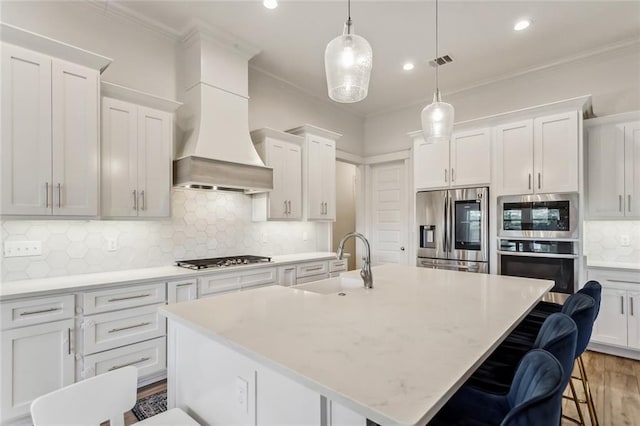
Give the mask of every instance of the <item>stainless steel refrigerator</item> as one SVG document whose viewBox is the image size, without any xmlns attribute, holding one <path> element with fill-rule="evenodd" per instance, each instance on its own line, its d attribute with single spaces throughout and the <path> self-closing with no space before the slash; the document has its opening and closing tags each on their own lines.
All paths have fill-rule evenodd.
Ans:
<svg viewBox="0 0 640 426">
<path fill-rule="evenodd" d="M 488 237 L 489 233 L 488 200 L 488 187 L 474 188 L 418 192 L 416 199 L 416 223 L 418 227 L 417 256 L 417 266 L 434 268 L 489 273 L 489 250 Z"/>
</svg>

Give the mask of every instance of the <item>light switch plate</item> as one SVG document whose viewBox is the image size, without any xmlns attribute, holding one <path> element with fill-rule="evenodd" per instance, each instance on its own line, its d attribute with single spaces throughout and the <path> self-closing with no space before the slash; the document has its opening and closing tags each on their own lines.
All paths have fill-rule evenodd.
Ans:
<svg viewBox="0 0 640 426">
<path fill-rule="evenodd" d="M 41 241 L 4 241 L 4 257 L 16 257 L 37 256 L 42 254 L 42 245 Z"/>
<path fill-rule="evenodd" d="M 239 407 L 243 413 L 248 413 L 248 381 L 238 376 L 236 379 L 236 401 Z"/>
<path fill-rule="evenodd" d="M 625 247 L 630 246 L 631 242 L 630 237 L 629 235 L 621 235 L 620 238 L 620 242 L 621 246 Z"/>
</svg>

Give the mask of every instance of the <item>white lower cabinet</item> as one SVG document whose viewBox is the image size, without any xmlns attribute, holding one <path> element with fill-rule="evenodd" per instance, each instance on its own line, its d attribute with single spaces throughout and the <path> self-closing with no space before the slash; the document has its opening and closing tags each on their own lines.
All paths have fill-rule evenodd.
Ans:
<svg viewBox="0 0 640 426">
<path fill-rule="evenodd" d="M 92 355 L 86 356 L 83 363 L 82 378 L 86 378 L 91 377 L 127 366 L 137 366 L 140 377 L 150 376 L 164 371 L 166 367 L 166 338 L 165 336 L 134 344 L 124 347 L 106 351 Z"/>
<path fill-rule="evenodd" d="M 198 279 L 198 298 L 207 297 L 222 293 L 242 290 L 257 287 L 272 285 L 276 284 L 277 280 L 277 271 L 275 267 L 272 268 L 256 269 L 244 272 L 218 273 L 208 276 L 202 277 Z"/>
<path fill-rule="evenodd" d="M 197 279 L 190 279 L 192 280 L 187 280 L 168 282 L 167 285 L 167 303 L 170 304 L 193 300 L 197 299 Z"/>
<path fill-rule="evenodd" d="M 311 282 L 329 278 L 329 265 L 328 261 L 321 261 L 319 262 L 310 262 L 302 264 L 297 265 L 296 274 L 296 284 L 299 284 Z"/>
<path fill-rule="evenodd" d="M 296 284 L 296 269 L 297 269 L 295 265 L 285 265 L 287 266 L 282 266 L 278 268 L 278 284 L 284 286 L 291 286 Z"/>
<path fill-rule="evenodd" d="M 75 378 L 74 306 L 74 295 L 69 295 L 24 299 L 0 303 L 0 314 L 2 330 L 0 334 L 0 374 L 2 378 L 0 388 L 0 424 L 29 415 L 30 404 L 35 398 L 73 383 Z"/>
<path fill-rule="evenodd" d="M 597 280 L 602 286 L 602 296 L 601 305 L 598 317 L 594 325 L 591 342 L 633 350 L 640 350 L 640 278 L 636 272 L 628 272 L 616 270 L 599 270 L 589 269 L 588 275 L 590 280 Z"/>
</svg>

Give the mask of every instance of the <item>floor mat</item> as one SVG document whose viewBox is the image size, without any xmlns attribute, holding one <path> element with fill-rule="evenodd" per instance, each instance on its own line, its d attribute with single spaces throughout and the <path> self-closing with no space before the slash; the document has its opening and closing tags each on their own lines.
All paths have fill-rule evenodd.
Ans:
<svg viewBox="0 0 640 426">
<path fill-rule="evenodd" d="M 166 411 L 167 409 L 167 399 L 166 390 L 138 399 L 132 410 L 137 419 L 141 421 L 147 418 Z"/>
</svg>

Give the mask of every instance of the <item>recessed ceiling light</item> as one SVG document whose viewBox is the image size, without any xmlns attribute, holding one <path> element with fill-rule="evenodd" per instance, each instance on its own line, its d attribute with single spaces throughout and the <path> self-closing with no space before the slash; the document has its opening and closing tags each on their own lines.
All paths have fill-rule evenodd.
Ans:
<svg viewBox="0 0 640 426">
<path fill-rule="evenodd" d="M 516 22 L 516 24 L 514 26 L 514 30 L 517 31 L 521 31 L 529 27 L 531 23 L 531 21 L 527 19 L 523 19 Z"/>
<path fill-rule="evenodd" d="M 268 9 L 274 9 L 278 7 L 278 1 L 276 0 L 264 0 L 263 3 L 264 7 L 265 7 Z"/>
<path fill-rule="evenodd" d="M 408 71 L 413 70 L 415 66 L 414 65 L 413 63 L 409 62 L 408 62 L 403 65 L 403 69 L 406 71 Z"/>
</svg>

